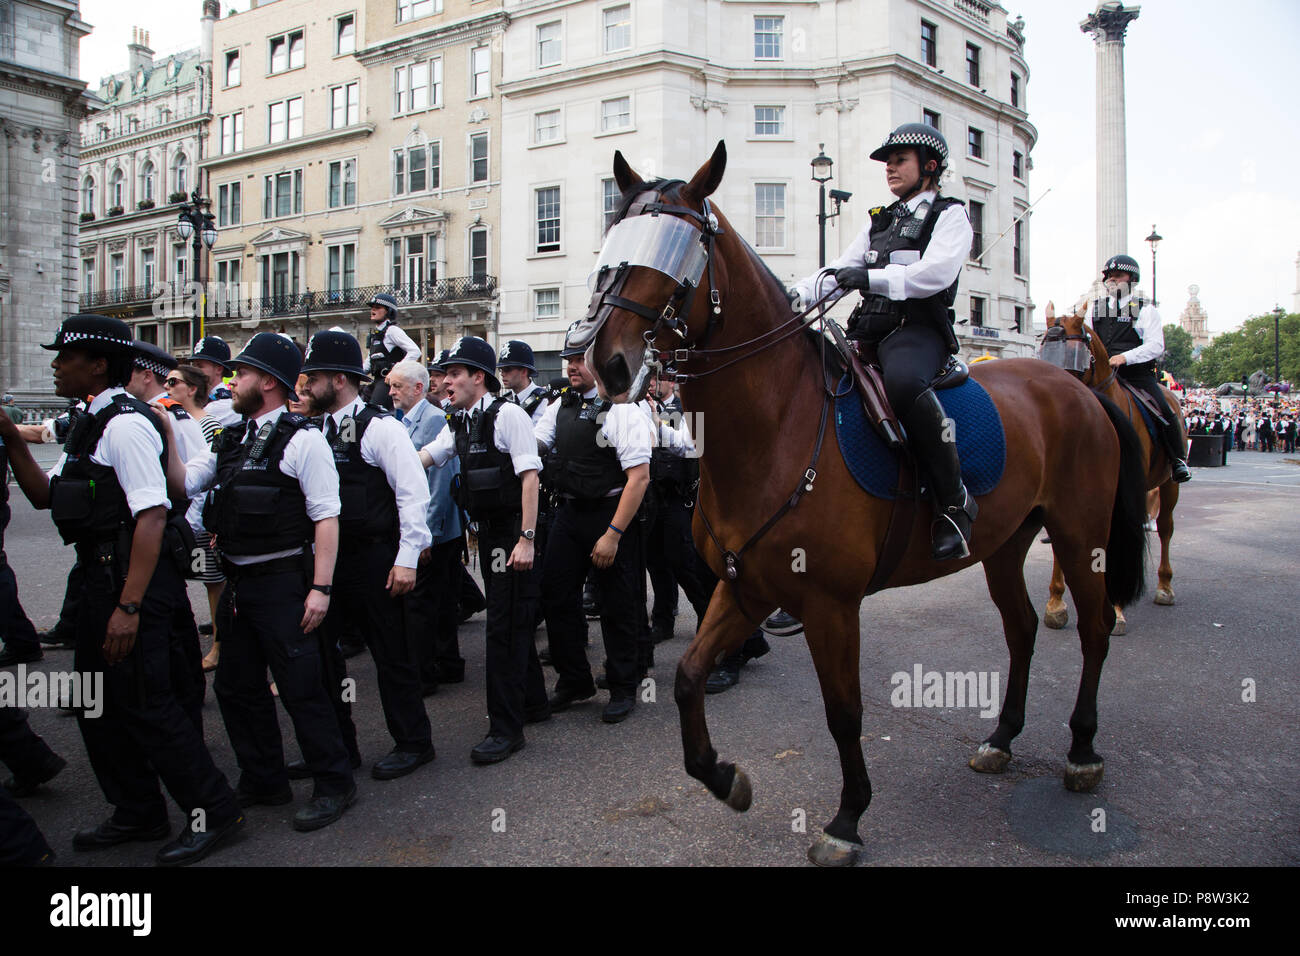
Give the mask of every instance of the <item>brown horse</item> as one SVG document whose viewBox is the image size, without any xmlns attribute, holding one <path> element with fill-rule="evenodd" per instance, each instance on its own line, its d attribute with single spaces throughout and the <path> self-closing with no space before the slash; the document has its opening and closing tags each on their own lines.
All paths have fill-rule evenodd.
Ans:
<svg viewBox="0 0 1300 956">
<path fill-rule="evenodd" d="M 823 440 L 830 403 L 824 341 L 806 332 L 807 320 L 792 315 L 784 288 L 708 199 L 722 180 L 727 154 L 721 144 L 690 181 L 643 181 L 616 152 L 613 170 L 624 199 L 605 246 L 616 245 L 613 230 L 631 228 L 624 236 L 664 238 L 651 255 L 600 270 L 588 317 L 573 335 L 604 393 L 621 402 L 641 399 L 656 361 L 674 360 L 685 407 L 709 420 L 693 531 L 697 548 L 721 579 L 695 638 L 678 664 L 675 686 L 687 772 L 735 810 L 747 810 L 752 796 L 749 779 L 737 766 L 717 760 L 703 713 L 705 677 L 719 656 L 734 649 L 778 605 L 802 619 L 844 780 L 839 809 L 808 853 L 822 865 L 851 865 L 861 852 L 858 824 L 872 791 L 860 744 L 859 608 L 879 560 L 893 504 L 863 493 L 848 471 L 835 440 Z M 1022 577 L 1025 555 L 1041 526 L 1052 533 L 1077 607 L 1084 664 L 1074 712 L 1065 781 L 1070 789 L 1091 790 L 1102 778 L 1103 760 L 1093 749 L 1098 684 L 1114 618 L 1113 605 L 1131 602 L 1143 589 L 1144 553 L 1140 450 L 1123 415 L 1071 376 L 1036 359 L 983 363 L 973 374 L 992 396 L 1006 432 L 1007 466 L 998 487 L 981 499 L 970 558 L 941 563 L 931 560 L 928 508 L 917 509 L 907 550 L 883 587 L 924 583 L 982 561 L 990 594 L 1001 613 L 1010 654 L 1008 685 L 997 728 L 969 762 L 979 772 L 1001 772 L 1011 758 L 1011 742 L 1023 727 L 1028 673 L 1038 620 Z M 685 222 L 705 259 L 684 267 L 693 251 L 678 248 Z"/>
<path fill-rule="evenodd" d="M 1082 374 L 1081 381 L 1117 405 L 1125 414 L 1137 433 L 1147 465 L 1145 488 L 1158 495 L 1159 505 L 1157 527 L 1161 550 L 1154 604 L 1169 606 L 1175 604 L 1169 550 L 1174 527 L 1173 513 L 1179 498 L 1179 484 L 1171 479 L 1171 468 L 1167 453 L 1161 443 L 1151 441 L 1135 399 L 1120 383 L 1110 369 L 1108 353 L 1091 327 L 1085 325 L 1086 304 L 1064 317 L 1056 317 L 1053 303 L 1049 302 L 1044 313 L 1048 327 L 1062 327 L 1067 339 L 1086 342 L 1091 354 L 1089 368 Z M 1068 609 L 1063 599 L 1065 584 L 1059 562 L 1054 560 L 1048 600 L 1044 614 L 1044 625 L 1057 629 L 1064 628 L 1068 621 Z M 1177 398 L 1168 389 L 1162 389 L 1167 405 L 1177 416 L 1185 439 L 1186 427 Z M 1121 608 L 1117 607 L 1114 635 L 1126 634 L 1126 621 Z"/>
</svg>

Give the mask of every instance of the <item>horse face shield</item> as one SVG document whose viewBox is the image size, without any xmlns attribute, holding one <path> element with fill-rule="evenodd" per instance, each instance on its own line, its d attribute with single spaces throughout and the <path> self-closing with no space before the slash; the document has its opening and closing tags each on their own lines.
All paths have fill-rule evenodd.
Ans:
<svg viewBox="0 0 1300 956">
<path fill-rule="evenodd" d="M 1039 359 L 1072 373 L 1086 373 L 1091 367 L 1092 357 L 1088 342 L 1081 337 L 1067 337 L 1059 326 L 1048 329 L 1038 353 Z"/>
</svg>

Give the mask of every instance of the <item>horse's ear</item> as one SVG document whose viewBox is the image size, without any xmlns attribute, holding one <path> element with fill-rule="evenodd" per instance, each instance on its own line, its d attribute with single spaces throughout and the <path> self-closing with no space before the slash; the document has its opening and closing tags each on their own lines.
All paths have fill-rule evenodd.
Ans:
<svg viewBox="0 0 1300 956">
<path fill-rule="evenodd" d="M 629 165 L 620 151 L 616 149 L 613 165 L 615 180 L 622 194 L 628 193 L 632 188 L 642 185 L 644 181 Z"/>
<path fill-rule="evenodd" d="M 1046 321 L 1051 322 L 1051 320 L 1055 319 L 1055 313 L 1054 302 L 1049 300 L 1046 306 L 1044 316 Z"/>
<path fill-rule="evenodd" d="M 714 192 L 722 180 L 726 165 L 726 153 L 725 142 L 720 140 L 711 158 L 700 168 L 692 179 L 683 189 L 683 194 L 694 200 L 703 200 Z"/>
</svg>

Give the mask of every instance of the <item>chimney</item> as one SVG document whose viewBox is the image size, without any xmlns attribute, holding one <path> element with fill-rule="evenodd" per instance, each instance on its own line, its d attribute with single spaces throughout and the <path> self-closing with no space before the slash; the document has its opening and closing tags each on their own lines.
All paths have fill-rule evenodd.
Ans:
<svg viewBox="0 0 1300 956">
<path fill-rule="evenodd" d="M 153 70 L 153 50 L 148 47 L 149 37 L 148 32 L 138 27 L 132 27 L 132 41 L 128 46 L 128 71 L 134 73 L 138 68 L 142 67 L 147 70 Z"/>
</svg>

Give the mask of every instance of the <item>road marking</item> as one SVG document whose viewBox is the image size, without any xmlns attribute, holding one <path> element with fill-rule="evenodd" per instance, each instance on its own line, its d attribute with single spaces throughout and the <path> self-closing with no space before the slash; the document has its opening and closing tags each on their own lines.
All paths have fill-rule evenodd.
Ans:
<svg viewBox="0 0 1300 956">
<path fill-rule="evenodd" d="M 1300 485 L 1289 485 L 1261 482 L 1257 482 L 1226 479 L 1216 479 L 1202 478 L 1197 480 L 1201 483 L 1208 484 L 1227 483 L 1265 487 L 1273 489 L 1290 489 L 1300 491 Z"/>
</svg>

